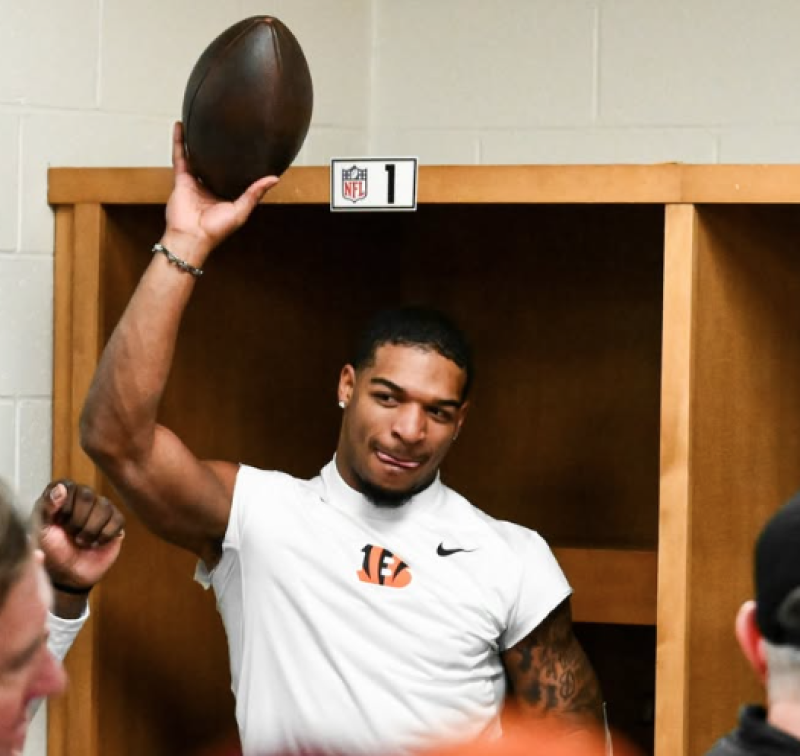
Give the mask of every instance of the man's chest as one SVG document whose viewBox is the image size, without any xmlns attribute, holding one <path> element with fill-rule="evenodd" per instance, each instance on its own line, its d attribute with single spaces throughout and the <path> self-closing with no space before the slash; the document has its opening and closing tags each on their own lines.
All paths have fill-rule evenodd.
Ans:
<svg viewBox="0 0 800 756">
<path fill-rule="evenodd" d="M 337 512 L 322 511 L 286 518 L 277 529 L 272 522 L 267 532 L 253 536 L 242 556 L 248 601 L 260 604 L 271 618 L 285 604 L 290 604 L 290 615 L 299 622 L 322 621 L 332 637 L 346 639 L 346 644 L 371 642 L 376 638 L 385 638 L 387 643 L 402 645 L 410 656 L 435 662 L 451 657 L 461 659 L 496 654 L 498 640 L 505 626 L 507 611 L 498 584 L 496 554 L 487 553 L 493 548 L 478 530 L 457 522 L 434 519 L 402 524 L 362 521 L 343 516 Z"/>
</svg>

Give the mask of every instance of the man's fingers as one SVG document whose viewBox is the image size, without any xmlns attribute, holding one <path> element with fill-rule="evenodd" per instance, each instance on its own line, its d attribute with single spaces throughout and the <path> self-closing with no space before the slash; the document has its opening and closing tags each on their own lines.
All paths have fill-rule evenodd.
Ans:
<svg viewBox="0 0 800 756">
<path fill-rule="evenodd" d="M 249 216 L 267 192 L 280 182 L 276 176 L 270 176 L 262 178 L 255 182 L 239 197 L 233 203 L 238 224 L 242 226 Z"/>
<path fill-rule="evenodd" d="M 67 533 L 78 547 L 88 548 L 104 544 L 119 536 L 124 529 L 125 521 L 121 512 L 105 497 L 96 495 L 94 491 L 87 486 L 78 486 L 74 498 L 74 504 L 69 518 L 63 517 L 59 518 L 58 523 Z"/>
<path fill-rule="evenodd" d="M 67 485 L 63 482 L 59 481 L 49 491 L 48 496 L 50 505 L 48 509 L 51 514 L 55 514 L 57 512 L 67 503 L 69 491 Z"/>
<path fill-rule="evenodd" d="M 173 129 L 172 161 L 176 174 L 185 173 L 187 169 L 184 147 L 183 126 L 179 121 L 174 124 Z"/>
<path fill-rule="evenodd" d="M 63 530 L 74 544 L 82 549 L 103 545 L 123 535 L 125 523 L 124 514 L 106 497 L 97 495 L 91 487 L 84 485 L 79 485 L 68 479 L 61 479 L 52 482 L 47 486 L 37 502 L 43 527 L 56 526 Z"/>
<path fill-rule="evenodd" d="M 105 497 L 97 496 L 89 486 L 77 486 L 73 499 L 73 505 L 67 517 L 66 510 L 62 510 L 62 516 L 57 521 L 72 538 L 78 546 L 87 547 L 94 541 L 111 516 L 112 510 L 110 503 Z"/>
<path fill-rule="evenodd" d="M 96 543 L 101 533 L 108 523 L 111 518 L 113 511 L 107 499 L 101 498 L 97 498 L 94 502 L 87 518 L 81 529 L 75 533 L 74 538 L 76 545 L 84 548 L 89 547 Z"/>
<path fill-rule="evenodd" d="M 101 546 L 118 538 L 124 537 L 125 533 L 125 518 L 117 508 L 112 505 L 112 515 L 98 536 L 96 543 Z"/>
<path fill-rule="evenodd" d="M 74 490 L 75 484 L 70 479 L 60 479 L 48 483 L 35 505 L 35 511 L 41 519 L 41 521 L 44 525 L 51 523 L 59 511 L 69 504 L 71 494 Z"/>
</svg>

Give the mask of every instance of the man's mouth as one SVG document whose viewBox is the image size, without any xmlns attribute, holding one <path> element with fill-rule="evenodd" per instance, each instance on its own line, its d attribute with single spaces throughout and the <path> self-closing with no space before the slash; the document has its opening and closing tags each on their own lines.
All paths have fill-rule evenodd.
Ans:
<svg viewBox="0 0 800 756">
<path fill-rule="evenodd" d="M 400 457 L 380 450 L 376 450 L 376 455 L 382 463 L 409 470 L 417 469 L 422 463 L 421 461 Z"/>
</svg>

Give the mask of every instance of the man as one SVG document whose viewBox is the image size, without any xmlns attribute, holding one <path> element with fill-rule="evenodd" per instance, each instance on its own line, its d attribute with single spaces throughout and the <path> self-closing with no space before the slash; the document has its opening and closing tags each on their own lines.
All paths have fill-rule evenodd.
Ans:
<svg viewBox="0 0 800 756">
<path fill-rule="evenodd" d="M 120 549 L 123 517 L 107 499 L 96 496 L 90 488 L 67 481 L 58 481 L 48 485 L 34 509 L 41 549 L 31 538 L 14 505 L 10 490 L 0 482 L 0 632 L 4 641 L 0 644 L 0 756 L 12 756 L 21 752 L 31 716 L 39 700 L 63 691 L 66 681 L 61 661 L 88 614 L 87 595 L 115 561 Z"/>
<path fill-rule="evenodd" d="M 201 557 L 198 580 L 214 587 L 227 634 L 239 727 L 245 753 L 404 751 L 428 745 L 434 739 L 497 737 L 507 677 L 519 707 L 534 716 L 557 713 L 578 728 L 595 726 L 603 715 L 599 684 L 572 632 L 568 584 L 545 542 L 532 531 L 488 517 L 442 484 L 437 471 L 465 421 L 473 364 L 464 337 L 440 314 L 410 309 L 391 312 L 376 321 L 363 337 L 356 357 L 341 372 L 337 393 L 343 417 L 335 458 L 310 482 L 227 462 L 198 460 L 174 433 L 157 422 L 158 407 L 170 367 L 182 315 L 208 254 L 244 221 L 276 178 L 261 179 L 234 203 L 220 203 L 206 193 L 187 171 L 179 123 L 173 135 L 174 189 L 167 206 L 167 228 L 99 363 L 81 418 L 81 444 L 152 531 Z"/>
<path fill-rule="evenodd" d="M 800 492 L 769 519 L 755 545 L 755 601 L 746 601 L 737 614 L 735 629 L 737 639 L 746 658 L 766 687 L 768 706 L 746 706 L 741 709 L 738 727 L 715 744 L 708 756 L 800 756 Z"/>
</svg>

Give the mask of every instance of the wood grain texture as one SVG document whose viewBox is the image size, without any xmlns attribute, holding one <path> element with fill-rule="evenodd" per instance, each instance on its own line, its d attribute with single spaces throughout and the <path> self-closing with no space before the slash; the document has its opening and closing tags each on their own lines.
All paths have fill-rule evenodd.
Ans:
<svg viewBox="0 0 800 756">
<path fill-rule="evenodd" d="M 66 205 L 55 210 L 54 299 L 53 385 L 53 476 L 65 476 L 70 469 L 72 447 L 65 442 L 73 434 L 72 397 L 72 312 L 74 237 L 74 206 Z"/>
<path fill-rule="evenodd" d="M 691 452 L 691 517 L 688 609 L 690 628 L 687 638 L 690 659 L 687 709 L 690 713 L 687 754 L 702 754 L 715 736 L 733 726 L 740 702 L 761 700 L 763 693 L 734 640 L 733 621 L 741 602 L 752 596 L 752 549 L 757 533 L 768 516 L 800 486 L 800 343 L 796 336 L 796 311 L 800 288 L 800 266 L 796 262 L 800 240 L 800 214 L 796 208 L 780 206 L 703 207 L 698 210 L 698 251 L 695 298 L 694 371 L 692 385 Z"/>
<path fill-rule="evenodd" d="M 579 165 L 423 166 L 419 167 L 418 202 L 436 204 L 452 202 L 474 204 L 512 203 L 604 203 L 627 204 L 714 203 L 731 204 L 800 203 L 800 166 L 767 165 L 690 165 L 669 163 L 654 165 Z M 78 203 L 125 204 L 165 204 L 173 185 L 171 168 L 50 168 L 49 173 L 48 201 L 53 205 Z M 327 166 L 291 167 L 283 176 L 279 185 L 264 198 L 266 204 L 306 203 L 328 205 L 330 201 L 330 172 Z"/>
<path fill-rule="evenodd" d="M 102 258 L 105 213 L 101 205 L 83 205 L 57 212 L 54 289 L 55 301 L 53 475 L 70 477 L 99 489 L 99 474 L 79 447 L 77 436 L 77 421 L 85 394 L 100 353 L 100 320 L 101 294 L 99 272 Z M 93 616 L 85 626 L 67 658 L 65 665 L 70 682 L 67 694 L 50 702 L 48 712 L 48 752 L 50 756 L 75 756 L 79 753 L 98 754 L 98 719 L 101 715 L 95 682 L 99 675 L 98 622 Z M 101 584 L 92 593 L 90 604 L 93 615 L 102 614 L 102 594 L 105 589 Z"/>
<path fill-rule="evenodd" d="M 691 510 L 690 489 L 690 432 L 696 250 L 696 208 L 691 205 L 671 205 L 666 208 L 665 236 L 664 319 L 662 358 L 658 572 L 658 597 L 655 756 L 668 756 L 685 753 L 686 733 L 688 723 L 687 690 L 689 617 L 686 609 L 690 587 L 689 579 Z"/>
<path fill-rule="evenodd" d="M 554 553 L 573 588 L 572 605 L 574 622 L 626 625 L 644 625 L 654 626 L 656 622 L 657 553 L 653 551 L 554 548 Z"/>
</svg>

